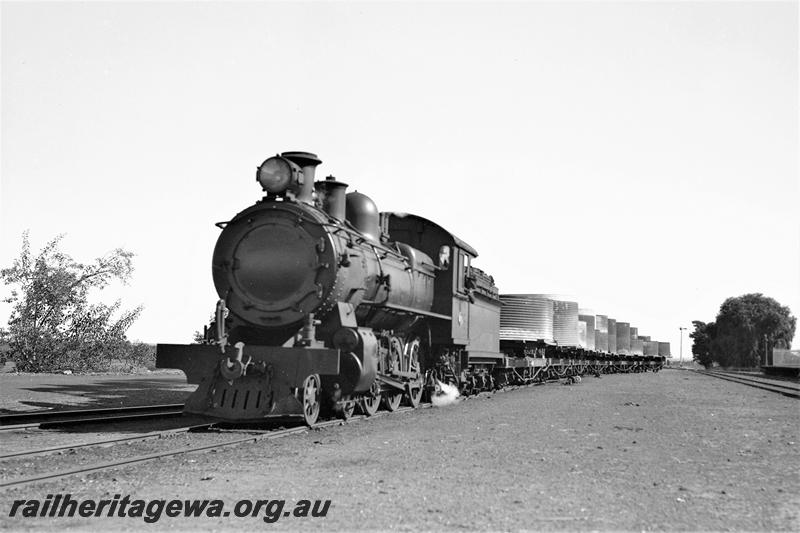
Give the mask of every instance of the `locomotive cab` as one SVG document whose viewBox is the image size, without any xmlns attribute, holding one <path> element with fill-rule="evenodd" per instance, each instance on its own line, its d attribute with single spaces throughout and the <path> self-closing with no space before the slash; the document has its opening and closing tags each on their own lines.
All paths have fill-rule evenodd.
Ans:
<svg viewBox="0 0 800 533">
<path fill-rule="evenodd" d="M 457 382 L 468 392 L 492 388 L 493 382 L 491 371 L 504 359 L 499 349 L 499 322 L 501 302 L 493 278 L 482 271 L 472 266 L 472 262 L 478 255 L 474 248 L 437 224 L 420 216 L 402 213 L 382 213 L 382 223 L 390 239 L 407 243 L 433 257 L 439 257 L 439 271 L 436 276 L 432 311 L 441 318 L 430 321 L 433 366 L 438 364 L 446 368 L 437 370 L 437 379 L 444 377 Z"/>
</svg>

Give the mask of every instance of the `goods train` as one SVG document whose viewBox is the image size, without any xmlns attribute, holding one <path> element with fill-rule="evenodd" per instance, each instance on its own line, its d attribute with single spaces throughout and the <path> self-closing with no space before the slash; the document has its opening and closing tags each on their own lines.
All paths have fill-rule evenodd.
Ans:
<svg viewBox="0 0 800 533">
<path fill-rule="evenodd" d="M 358 192 L 346 192 L 347 185 L 330 176 L 315 182 L 315 169 L 321 162 L 314 153 L 287 152 L 265 159 L 255 174 L 265 196 L 218 227 L 222 228 L 213 253 L 212 268 L 214 285 L 219 296 L 213 320 L 201 344 L 160 344 L 157 348 L 157 367 L 183 369 L 189 382 L 199 386 L 186 403 L 185 411 L 227 421 L 251 421 L 274 417 L 301 417 L 306 424 L 315 425 L 320 415 L 349 417 L 356 408 L 370 416 L 381 406 L 392 412 L 404 402 L 414 408 L 442 382 L 457 386 L 463 394 L 587 373 L 636 372 L 661 369 L 665 353 L 638 350 L 609 349 L 613 332 L 600 324 L 601 315 L 581 319 L 569 313 L 571 303 L 546 295 L 500 295 L 492 277 L 472 265 L 478 251 L 433 221 L 412 214 L 379 212 L 373 200 Z M 563 315 L 580 334 L 564 339 Z M 529 312 L 544 301 L 550 302 L 551 315 Z M 537 329 L 539 317 L 545 322 L 544 332 Z"/>
</svg>

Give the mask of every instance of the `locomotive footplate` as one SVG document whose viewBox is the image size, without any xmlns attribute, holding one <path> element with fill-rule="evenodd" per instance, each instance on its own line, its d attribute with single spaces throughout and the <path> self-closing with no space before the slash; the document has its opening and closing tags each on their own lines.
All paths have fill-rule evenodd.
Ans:
<svg viewBox="0 0 800 533">
<path fill-rule="evenodd" d="M 337 375 L 339 371 L 339 350 L 323 348 L 292 348 L 249 345 L 244 347 L 245 362 L 243 375 L 234 379 L 224 376 L 222 369 L 236 349 L 230 346 L 224 356 L 216 345 L 185 345 L 159 344 L 157 348 L 156 367 L 181 369 L 186 374 L 188 384 L 198 384 L 198 388 L 188 398 L 184 409 L 186 413 L 198 414 L 220 419 L 240 421 L 261 419 L 269 417 L 303 416 L 303 386 L 309 376 Z"/>
</svg>

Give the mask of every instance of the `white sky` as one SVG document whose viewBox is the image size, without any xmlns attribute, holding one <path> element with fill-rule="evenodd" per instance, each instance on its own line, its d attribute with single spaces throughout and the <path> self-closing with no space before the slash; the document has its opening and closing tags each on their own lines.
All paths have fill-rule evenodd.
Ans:
<svg viewBox="0 0 800 533">
<path fill-rule="evenodd" d="M 260 197 L 254 171 L 264 158 L 286 149 L 316 152 L 323 161 L 317 177 L 332 175 L 374 198 L 380 210 L 412 212 L 437 221 L 480 251 L 476 265 L 493 275 L 502 292 L 573 293 L 583 306 L 638 326 L 641 334 L 672 343 L 673 356 L 679 355 L 679 326 L 691 327 L 691 319 L 713 320 L 724 298 L 760 291 L 800 314 L 800 223 L 798 165 L 798 2 L 462 3 L 2 3 L 2 178 L 0 192 L 0 266 L 9 266 L 19 252 L 22 232 L 29 228 L 35 250 L 63 231 L 63 250 L 86 262 L 120 245 L 136 253 L 134 281 L 127 287 L 108 291 L 108 301 L 121 294 L 127 308 L 142 303 L 146 309 L 128 336 L 150 342 L 186 342 L 208 320 L 216 299 L 211 278 L 211 254 L 219 230 L 212 223 L 227 220 Z"/>
</svg>

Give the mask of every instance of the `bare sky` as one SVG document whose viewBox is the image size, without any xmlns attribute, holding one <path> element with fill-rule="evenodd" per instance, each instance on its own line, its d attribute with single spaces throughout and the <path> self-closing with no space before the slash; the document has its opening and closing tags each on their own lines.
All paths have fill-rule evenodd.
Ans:
<svg viewBox="0 0 800 533">
<path fill-rule="evenodd" d="M 228 219 L 260 197 L 254 169 L 265 158 L 283 150 L 311 150 L 322 158 L 321 176 L 331 174 L 374 199 L 381 210 L 412 212 L 437 221 L 479 250 L 478 266 L 493 275 L 502 292 L 575 294 L 581 305 L 639 327 L 639 333 L 670 342 L 677 357 L 680 326 L 691 326 L 691 319 L 713 320 L 724 298 L 759 291 L 800 313 L 800 200 L 798 172 L 798 2 L 651 2 L 295 3 L 2 3 L 2 10 L 2 155 L 0 199 L 0 266 L 9 266 L 19 252 L 22 232 L 29 228 L 35 250 L 58 233 L 67 233 L 62 247 L 78 259 L 89 260 L 121 245 L 137 254 L 135 278 L 128 287 L 108 289 L 107 300 L 120 296 L 128 308 L 144 303 L 145 311 L 128 336 L 150 342 L 187 342 L 208 320 L 216 299 L 211 278 L 211 253 L 219 230 L 212 223 Z"/>
</svg>

